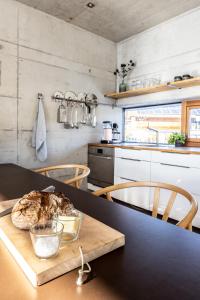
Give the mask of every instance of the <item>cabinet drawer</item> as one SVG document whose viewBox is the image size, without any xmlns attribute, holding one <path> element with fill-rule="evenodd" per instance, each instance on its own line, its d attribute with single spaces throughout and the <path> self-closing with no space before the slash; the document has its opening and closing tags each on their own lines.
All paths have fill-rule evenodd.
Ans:
<svg viewBox="0 0 200 300">
<path fill-rule="evenodd" d="M 157 162 L 169 164 L 174 165 L 198 168 L 200 169 L 200 155 L 188 154 L 166 153 L 168 152 L 166 152 L 152 151 L 152 159 L 151 157 L 152 162 Z"/>
<path fill-rule="evenodd" d="M 120 177 L 127 179 L 138 181 L 149 181 L 150 179 L 150 162 L 148 162 L 140 160 L 134 159 L 136 160 L 131 159 L 117 158 L 115 160 L 115 168 L 114 172 L 115 176 Z"/>
<path fill-rule="evenodd" d="M 132 188 L 124 189 L 112 192 L 112 196 L 117 199 L 130 204 L 149 210 L 150 205 L 149 204 L 149 192 L 150 192 L 149 188 L 140 188 L 134 187 Z M 122 183 L 131 182 L 131 180 L 126 179 L 119 177 L 115 177 L 114 181 L 116 185 L 117 184 Z"/>
<path fill-rule="evenodd" d="M 181 187 L 191 193 L 195 194 L 200 195 L 200 169 L 190 168 L 186 167 L 182 167 L 172 166 L 167 164 L 161 163 L 152 163 L 151 166 L 151 181 L 158 181 L 166 183 L 168 183 Z"/>
<path fill-rule="evenodd" d="M 116 148 L 118 149 L 115 149 L 115 156 L 119 158 L 125 158 L 134 159 L 138 159 L 148 161 L 152 160 L 151 159 L 151 151 L 145 150 L 139 150 L 141 149 L 136 150 L 134 149 L 132 150 L 120 148 Z"/>
</svg>

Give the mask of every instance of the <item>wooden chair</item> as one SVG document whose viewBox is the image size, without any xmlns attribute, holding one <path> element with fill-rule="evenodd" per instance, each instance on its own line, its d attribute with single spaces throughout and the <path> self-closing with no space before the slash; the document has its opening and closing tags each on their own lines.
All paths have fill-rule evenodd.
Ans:
<svg viewBox="0 0 200 300">
<path fill-rule="evenodd" d="M 177 194 L 180 194 L 190 202 L 190 209 L 189 211 L 183 219 L 176 224 L 178 226 L 187 229 L 192 230 L 192 221 L 197 212 L 198 208 L 198 206 L 197 201 L 192 197 L 193 196 L 183 189 L 173 185 L 164 183 L 154 182 L 126 182 L 128 183 L 124 183 L 118 184 L 101 189 L 94 192 L 92 193 L 97 196 L 104 195 L 106 195 L 107 199 L 111 201 L 112 201 L 111 192 L 114 191 L 127 188 L 140 187 L 148 187 L 155 188 L 154 195 L 153 205 L 152 216 L 156 218 L 158 214 L 158 210 L 160 197 L 160 190 L 162 189 L 171 191 L 171 194 L 169 198 L 168 203 L 165 209 L 164 213 L 162 217 L 162 220 L 167 221 L 171 210 L 175 201 Z"/>
<path fill-rule="evenodd" d="M 48 177 L 50 177 L 49 175 L 49 171 L 59 170 L 64 169 L 75 169 L 75 173 L 74 177 L 71 178 L 63 181 L 65 183 L 73 186 L 79 189 L 82 183 L 83 179 L 87 177 L 89 175 L 90 171 L 90 170 L 87 166 L 76 164 L 66 164 L 62 165 L 59 165 L 46 167 L 34 170 L 36 172 L 44 175 Z"/>
</svg>

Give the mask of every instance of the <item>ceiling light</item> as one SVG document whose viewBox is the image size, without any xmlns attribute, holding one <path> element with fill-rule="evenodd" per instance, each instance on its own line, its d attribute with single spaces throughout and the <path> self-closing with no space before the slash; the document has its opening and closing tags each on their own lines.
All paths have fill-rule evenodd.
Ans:
<svg viewBox="0 0 200 300">
<path fill-rule="evenodd" d="M 89 8 L 94 8 L 95 6 L 95 4 L 91 2 L 88 2 L 86 6 Z"/>
</svg>

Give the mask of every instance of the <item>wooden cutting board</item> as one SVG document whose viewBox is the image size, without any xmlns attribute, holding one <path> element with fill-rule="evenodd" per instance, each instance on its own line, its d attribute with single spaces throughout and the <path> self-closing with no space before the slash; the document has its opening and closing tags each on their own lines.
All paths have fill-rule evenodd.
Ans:
<svg viewBox="0 0 200 300">
<path fill-rule="evenodd" d="M 13 205 L 20 199 L 14 199 L 12 200 L 0 201 L 0 213 L 7 209 L 8 208 L 15 206 Z"/>
<path fill-rule="evenodd" d="M 125 244 L 125 236 L 121 233 L 115 230 L 87 215 L 84 214 L 82 226 L 80 232 L 80 239 L 71 243 L 61 245 L 59 253 L 56 257 L 45 260 L 41 260 L 35 256 L 32 245 L 29 232 L 27 231 L 20 230 L 13 226 L 10 215 L 0 218 L 0 237 L 5 245 L 30 281 L 33 286 L 41 285 L 55 278 L 80 266 L 81 264 L 80 256 L 78 247 L 81 245 L 83 250 L 85 260 L 88 262 L 97 258 L 122 246 Z"/>
</svg>

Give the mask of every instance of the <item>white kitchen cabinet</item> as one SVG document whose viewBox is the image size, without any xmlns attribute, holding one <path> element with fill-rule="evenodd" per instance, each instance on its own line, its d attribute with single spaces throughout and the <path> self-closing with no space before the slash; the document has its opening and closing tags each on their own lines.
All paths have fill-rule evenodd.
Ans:
<svg viewBox="0 0 200 300">
<path fill-rule="evenodd" d="M 129 149 L 117 148 L 115 150 L 115 157 L 119 158 L 136 159 L 142 160 L 145 161 L 150 161 L 151 159 L 151 151 L 147 150 L 143 150 L 139 149 L 138 150 L 134 149 L 133 150 Z"/>
<path fill-rule="evenodd" d="M 154 151 L 150 151 L 151 153 L 151 161 L 154 162 L 158 162 L 167 164 L 174 165 L 189 167 L 198 168 L 200 169 L 200 155 L 190 154 L 181 154 L 173 152 L 167 153 L 169 152 Z"/>
<path fill-rule="evenodd" d="M 144 161 L 137 159 L 117 158 L 115 160 L 115 170 L 114 172 L 115 176 L 120 177 L 123 179 L 128 179 L 136 181 L 149 181 L 150 179 L 150 162 Z"/>
<path fill-rule="evenodd" d="M 151 163 L 151 181 L 162 182 L 175 185 L 180 187 L 186 190 L 192 194 L 194 193 L 200 196 L 200 187 L 199 183 L 200 173 L 200 169 L 198 169 L 187 167 L 183 167 L 161 163 Z M 172 210 L 170 216 L 171 217 L 177 220 L 183 218 L 189 209 L 190 205 L 187 199 L 181 196 L 178 196 L 175 202 Z M 161 199 L 159 207 L 160 209 L 160 213 L 162 214 L 165 207 L 166 207 L 170 194 L 168 191 L 162 191 L 160 198 Z M 153 204 L 153 200 L 151 195 L 150 200 L 150 208 Z"/>
<path fill-rule="evenodd" d="M 132 181 L 153 181 L 167 183 L 181 187 L 191 193 L 198 199 L 200 208 L 200 155 L 185 154 L 171 153 L 155 151 L 121 149 L 116 149 L 115 166 L 115 184 Z M 152 210 L 153 204 L 153 193 L 154 189 L 132 188 L 115 192 L 114 197 L 122 201 L 147 209 Z M 181 220 L 186 214 L 190 206 L 188 200 L 181 196 L 177 196 L 175 203 L 171 211 L 170 217 L 177 220 Z M 161 190 L 159 208 L 159 213 L 163 214 L 170 196 L 171 191 Z M 200 212 L 194 221 L 194 225 L 200 227 Z"/>
<path fill-rule="evenodd" d="M 132 188 L 124 189 L 112 192 L 112 196 L 117 199 L 130 204 L 149 210 L 150 206 L 149 201 L 149 195 L 150 189 L 148 188 L 133 188 L 135 187 Z M 130 180 L 119 177 L 115 177 L 115 184 L 130 182 L 134 181 L 132 180 Z"/>
<path fill-rule="evenodd" d="M 131 150 L 118 148 L 116 149 L 115 164 L 115 184 L 133 181 L 154 181 L 172 184 L 180 187 L 191 193 L 197 199 L 199 206 L 199 210 L 194 220 L 193 225 L 199 227 L 200 227 L 200 155 L 172 153 L 149 150 Z M 114 192 L 114 197 L 120 200 L 152 211 L 153 203 L 153 195 L 154 189 L 150 188 L 144 190 L 143 188 L 133 188 Z M 171 211 L 170 217 L 176 220 L 181 220 L 187 213 L 190 207 L 188 200 L 183 197 L 178 195 Z M 161 190 L 159 208 L 159 213 L 163 214 L 170 196 L 171 191 Z"/>
<path fill-rule="evenodd" d="M 115 184 L 119 183 L 123 183 L 133 181 L 150 181 L 150 158 L 151 154 L 150 151 L 118 149 L 116 149 L 115 166 L 114 172 L 115 178 Z M 149 198 L 149 188 L 131 188 L 114 192 L 113 196 L 120 200 L 145 209 L 150 209 Z"/>
<path fill-rule="evenodd" d="M 193 168 L 189 167 L 184 167 L 162 163 L 151 163 L 151 181 L 158 181 L 166 183 L 168 183 L 181 187 L 191 193 L 195 194 L 200 195 L 200 169 Z"/>
</svg>

